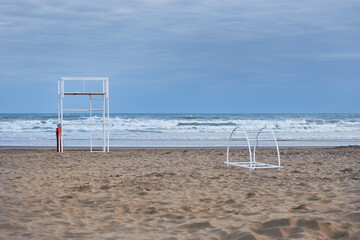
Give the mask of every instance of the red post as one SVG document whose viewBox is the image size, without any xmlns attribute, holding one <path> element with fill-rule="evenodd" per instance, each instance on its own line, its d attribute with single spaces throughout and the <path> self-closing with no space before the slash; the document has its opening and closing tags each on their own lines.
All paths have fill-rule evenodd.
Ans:
<svg viewBox="0 0 360 240">
<path fill-rule="evenodd" d="M 61 141 L 62 133 L 62 129 L 58 127 L 56 130 L 57 147 L 57 152 L 61 152 Z"/>
</svg>

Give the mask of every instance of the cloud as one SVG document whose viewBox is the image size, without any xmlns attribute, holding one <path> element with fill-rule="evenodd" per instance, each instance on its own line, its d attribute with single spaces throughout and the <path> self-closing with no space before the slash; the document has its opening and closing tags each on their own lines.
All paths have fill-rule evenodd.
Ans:
<svg viewBox="0 0 360 240">
<path fill-rule="evenodd" d="M 317 31 L 340 31 L 359 24 L 359 18 L 354 15 L 349 17 L 357 21 L 347 21 L 348 17 L 341 13 L 350 13 L 360 8 L 356 1 L 330 1 L 326 0 L 312 1 L 297 1 L 279 0 L 270 2 L 265 0 L 241 1 L 226 0 L 222 1 L 210 1 L 206 0 L 196 1 L 176 1 L 154 0 L 132 1 L 107 1 L 100 3 L 94 0 L 84 1 L 57 0 L 51 1 L 42 0 L 34 1 L 14 0 L 2 5 L 0 21 L 12 27 L 5 30 L 20 29 L 25 25 L 27 29 L 33 29 L 39 27 L 50 26 L 55 23 L 67 24 L 76 22 L 76 26 L 95 24 L 99 22 L 105 24 L 118 23 L 141 30 L 145 28 L 151 28 L 157 32 L 162 30 L 162 34 L 168 34 L 176 36 L 201 33 L 207 36 L 216 37 L 216 35 L 226 36 L 230 38 L 245 39 L 278 34 L 282 35 L 305 34 Z"/>
<path fill-rule="evenodd" d="M 358 52 L 359 53 L 353 52 L 355 53 L 330 53 L 319 55 L 315 55 L 314 58 L 320 60 L 355 60 L 360 60 L 360 53 Z"/>
<path fill-rule="evenodd" d="M 111 0 L 100 2 L 96 0 L 82 0 L 78 1 L 68 0 L 20 0 L 4 1 L 0 0 L 0 46 L 3 56 L 8 55 L 11 63 L 19 62 L 25 64 L 35 55 L 38 59 L 57 59 L 57 64 L 70 62 L 87 64 L 97 58 L 103 60 L 115 69 L 137 70 L 166 68 L 176 71 L 199 69 L 197 74 L 207 68 L 229 71 L 236 68 L 241 64 L 244 69 L 257 69 L 257 64 L 287 56 L 298 58 L 317 55 L 312 59 L 358 59 L 356 53 L 360 51 L 355 44 L 350 44 L 347 50 L 337 42 L 337 36 L 346 36 L 350 33 L 353 39 L 359 39 L 360 10 L 358 1 L 310 0 L 299 1 L 279 0 L 270 1 L 266 0 L 237 1 L 233 0 L 201 0 L 197 1 L 139 0 L 130 1 L 120 0 Z M 319 42 L 321 47 L 311 46 L 310 41 Z M 352 54 L 335 54 L 331 52 L 355 52 Z M 6 61 L 1 61 L 2 69 L 6 69 Z M 329 43 L 327 38 L 329 35 L 333 42 Z"/>
</svg>

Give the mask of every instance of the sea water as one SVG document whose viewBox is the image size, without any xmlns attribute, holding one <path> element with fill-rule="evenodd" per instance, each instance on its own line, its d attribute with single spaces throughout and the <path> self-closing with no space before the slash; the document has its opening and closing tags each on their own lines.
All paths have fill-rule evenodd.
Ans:
<svg viewBox="0 0 360 240">
<path fill-rule="evenodd" d="M 136 147 L 149 146 L 153 147 L 162 146 L 226 146 L 230 133 L 235 127 L 239 126 L 245 129 L 259 129 L 265 126 L 273 129 L 279 141 L 279 146 L 327 146 L 360 145 L 360 114 L 183 114 L 134 114 L 112 113 L 109 120 L 110 147 Z M 45 114 L 28 114 L 0 114 L 0 146 L 56 146 L 56 129 L 58 121 L 57 113 Z M 87 124 L 90 120 L 89 115 L 75 113 L 73 114 L 66 114 L 64 118 L 66 123 L 75 123 L 80 125 L 63 125 L 65 146 L 88 146 L 90 142 L 90 128 Z M 104 128 L 100 125 L 92 126 L 94 144 L 101 146 Z M 102 116 L 92 116 L 92 123 L 101 123 Z"/>
</svg>

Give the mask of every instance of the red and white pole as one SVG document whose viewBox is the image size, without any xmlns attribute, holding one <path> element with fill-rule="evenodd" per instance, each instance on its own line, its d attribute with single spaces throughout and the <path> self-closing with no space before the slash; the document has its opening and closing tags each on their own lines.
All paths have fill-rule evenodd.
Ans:
<svg viewBox="0 0 360 240">
<path fill-rule="evenodd" d="M 61 146 L 62 130 L 61 125 L 59 124 L 57 129 L 56 130 L 57 147 L 57 152 L 61 152 Z"/>
</svg>

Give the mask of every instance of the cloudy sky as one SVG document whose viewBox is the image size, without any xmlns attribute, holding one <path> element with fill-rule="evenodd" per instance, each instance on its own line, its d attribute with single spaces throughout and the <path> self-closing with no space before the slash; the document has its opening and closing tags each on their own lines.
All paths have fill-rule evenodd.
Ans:
<svg viewBox="0 0 360 240">
<path fill-rule="evenodd" d="M 360 112 L 360 1 L 306 0 L 299 1 L 291 0 L 190 0 L 175 1 L 165 0 L 133 0 L 129 1 L 115 0 L 51 0 L 0 0 L 0 112 L 57 112 L 57 80 L 63 76 L 105 76 L 110 78 L 111 112 L 235 112 Z"/>
</svg>

